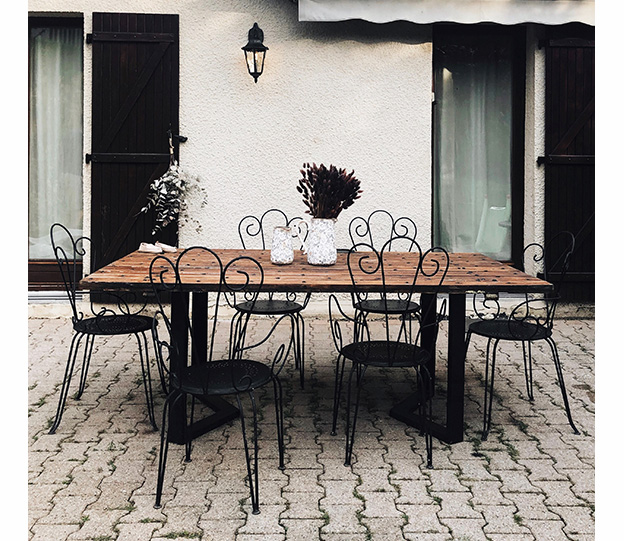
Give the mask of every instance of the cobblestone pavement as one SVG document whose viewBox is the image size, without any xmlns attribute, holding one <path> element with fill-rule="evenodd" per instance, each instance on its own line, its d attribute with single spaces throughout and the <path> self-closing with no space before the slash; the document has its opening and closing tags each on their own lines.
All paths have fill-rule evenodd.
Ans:
<svg viewBox="0 0 624 541">
<path fill-rule="evenodd" d="M 412 377 L 400 369 L 366 372 L 352 467 L 344 466 L 344 435 L 330 436 L 335 353 L 325 318 L 306 318 L 306 389 L 302 392 L 291 361 L 282 376 L 285 398 L 287 468 L 278 470 L 271 388 L 261 394 L 260 515 L 251 514 L 239 420 L 233 421 L 195 440 L 191 463 L 184 463 L 181 445 L 170 446 L 162 509 L 154 509 L 159 434 L 151 429 L 146 413 L 139 360 L 134 338 L 96 339 L 87 387 L 79 402 L 71 397 L 56 435 L 47 434 L 55 412 L 71 335 L 69 319 L 29 319 L 28 424 L 29 472 L 29 540 L 34 541 L 162 541 L 172 539 L 260 541 L 297 540 L 357 541 L 362 540 L 475 541 L 594 540 L 594 329 L 594 319 L 556 321 L 555 328 L 574 418 L 581 434 L 575 436 L 568 425 L 547 344 L 534 346 L 535 402 L 526 400 L 521 348 L 506 344 L 497 358 L 497 378 L 492 431 L 486 443 L 480 440 L 482 412 L 485 342 L 474 338 L 468 352 L 466 369 L 465 442 L 448 446 L 434 439 L 434 470 L 424 465 L 424 442 L 418 431 L 388 417 L 389 406 L 412 388 Z M 443 323 L 438 344 L 439 367 L 444 378 L 446 327 Z M 156 414 L 159 424 L 163 395 L 156 391 Z M 263 321 L 254 323 L 253 332 L 260 334 Z"/>
</svg>

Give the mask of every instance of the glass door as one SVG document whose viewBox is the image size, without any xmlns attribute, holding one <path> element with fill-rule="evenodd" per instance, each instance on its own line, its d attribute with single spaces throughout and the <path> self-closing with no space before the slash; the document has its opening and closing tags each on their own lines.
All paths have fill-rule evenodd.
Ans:
<svg viewBox="0 0 624 541">
<path fill-rule="evenodd" d="M 434 81 L 435 99 L 433 113 L 434 135 L 433 151 L 434 243 L 454 252 L 479 252 L 499 260 L 512 260 L 512 229 L 519 226 L 514 221 L 514 206 L 517 202 L 514 196 L 514 119 L 514 36 L 510 33 L 490 33 L 485 29 L 469 32 L 437 32 L 434 41 Z"/>
</svg>

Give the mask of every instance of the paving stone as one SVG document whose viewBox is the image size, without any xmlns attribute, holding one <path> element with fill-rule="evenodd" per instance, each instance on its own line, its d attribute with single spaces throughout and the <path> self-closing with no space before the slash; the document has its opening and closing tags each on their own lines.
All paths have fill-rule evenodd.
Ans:
<svg viewBox="0 0 624 541">
<path fill-rule="evenodd" d="M 323 513 L 320 508 L 320 500 L 323 495 L 313 492 L 291 492 L 284 494 L 286 501 L 286 507 L 280 516 L 281 520 L 302 518 L 300 519 L 322 519 Z"/>
<path fill-rule="evenodd" d="M 484 527 L 488 525 L 484 519 L 465 519 L 447 518 L 443 520 L 443 527 L 452 533 L 453 540 L 462 540 L 464 539 L 472 541 L 486 541 L 488 539 L 483 531 Z"/>
<path fill-rule="evenodd" d="M 432 491 L 432 495 L 439 503 L 441 509 L 438 513 L 439 519 L 450 518 L 481 518 L 481 514 L 475 509 L 472 500 L 472 494 L 468 492 L 438 492 Z"/>
<path fill-rule="evenodd" d="M 407 524 L 404 525 L 403 530 L 405 534 L 410 533 L 446 533 L 450 530 L 443 525 L 438 516 L 440 510 L 440 506 L 435 504 L 425 505 L 415 505 L 397 504 L 397 509 L 404 514 L 407 519 Z"/>
<path fill-rule="evenodd" d="M 534 536 L 536 540 L 561 541 L 569 541 L 570 538 L 567 535 L 563 530 L 565 525 L 563 521 L 549 520 L 529 520 L 524 521 L 524 524 Z"/>
<path fill-rule="evenodd" d="M 320 539 L 320 532 L 321 526 L 325 523 L 320 519 L 306 519 L 305 516 L 300 516 L 290 519 L 281 518 L 280 522 L 284 527 L 286 534 L 286 538 L 290 541 L 310 541 L 316 539 Z"/>
<path fill-rule="evenodd" d="M 321 531 L 322 537 L 326 534 L 342 533 L 353 534 L 362 534 L 366 532 L 366 528 L 361 524 L 358 518 L 358 513 L 362 513 L 363 505 L 333 505 L 325 507 L 321 504 L 321 509 L 325 512 L 323 517 L 327 517 L 327 522 L 322 526 Z"/>
<path fill-rule="evenodd" d="M 44 541 L 68 539 L 72 532 L 79 530 L 79 525 L 59 524 L 36 524 L 31 529 L 34 535 L 30 539 L 30 541 Z"/>
<path fill-rule="evenodd" d="M 365 517 L 362 521 L 368 529 L 370 535 L 370 539 L 375 540 L 380 540 L 384 539 L 389 540 L 402 540 L 403 538 L 402 526 L 404 525 L 404 520 L 400 517 L 395 518 L 381 517 L 377 518 L 371 517 Z"/>
<path fill-rule="evenodd" d="M 551 508 L 552 512 L 560 516 L 565 523 L 564 532 L 571 537 L 575 537 L 580 534 L 590 535 L 594 533 L 595 525 L 594 513 L 589 507 L 575 506 L 555 506 Z"/>
</svg>

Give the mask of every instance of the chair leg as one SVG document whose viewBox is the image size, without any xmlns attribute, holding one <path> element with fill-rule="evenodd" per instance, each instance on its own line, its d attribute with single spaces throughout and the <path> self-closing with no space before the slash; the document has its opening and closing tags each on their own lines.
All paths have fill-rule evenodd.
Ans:
<svg viewBox="0 0 624 541">
<path fill-rule="evenodd" d="M 559 384 L 561 391 L 568 420 L 569 423 L 575 434 L 580 434 L 574 423 L 572 417 L 568 399 L 564 381 L 563 373 L 556 345 L 551 336 L 546 339 L 551 348 L 552 353 Z"/>
<path fill-rule="evenodd" d="M 492 349 L 492 356 L 491 367 L 490 364 L 490 348 L 492 339 L 488 339 L 486 355 L 485 389 L 484 400 L 484 418 L 482 435 L 481 440 L 486 442 L 491 425 L 491 421 L 493 398 L 496 354 L 496 350 L 499 340 L 495 339 Z"/>
<path fill-rule="evenodd" d="M 296 343 L 295 350 L 296 360 L 300 373 L 300 386 L 303 391 L 304 388 L 304 371 L 305 349 L 305 335 L 304 320 L 300 313 L 296 313 Z"/>
<path fill-rule="evenodd" d="M 160 382 L 162 390 L 165 396 L 169 394 L 168 385 L 166 379 L 166 374 L 164 365 L 164 361 L 162 357 L 162 353 L 158 345 L 158 337 L 157 330 L 153 327 L 151 331 L 152 335 L 152 339 L 154 346 L 155 355 L 157 367 L 159 375 Z"/>
<path fill-rule="evenodd" d="M 236 394 L 240 416 L 246 462 L 247 471 L 252 508 L 252 514 L 260 514 L 259 505 L 258 468 L 258 437 L 257 414 L 255 399 L 253 389 L 247 393 L 250 398 L 252 407 L 253 429 L 253 456 L 251 455 L 250 448 L 248 443 L 244 413 L 242 406 L 242 402 L 239 393 Z"/>
<path fill-rule="evenodd" d="M 427 461 L 427 469 L 433 468 L 432 458 L 433 454 L 433 448 L 431 428 L 432 418 L 432 405 L 433 387 L 431 377 L 426 365 L 416 367 L 418 389 L 420 390 L 420 399 L 419 401 L 420 415 L 423 420 L 423 428 Z"/>
<path fill-rule="evenodd" d="M 169 441 L 168 434 L 168 412 L 171 400 L 174 404 L 182 397 L 186 399 L 184 395 L 175 391 L 167 396 L 164 402 L 163 409 L 163 414 L 161 428 L 160 447 L 159 456 L 157 482 L 155 504 L 154 509 L 161 509 L 161 504 L 162 493 Z"/>
<path fill-rule="evenodd" d="M 154 430 L 157 431 L 158 429 L 155 419 L 154 412 L 153 395 L 152 391 L 151 376 L 147 339 L 144 332 L 136 333 L 134 335 L 137 341 L 142 372 L 142 377 L 145 394 L 149 420 Z M 139 335 L 139 333 L 142 337 L 145 350 L 145 357 L 143 354 L 143 349 Z"/>
<path fill-rule="evenodd" d="M 195 409 L 196 397 L 191 395 L 191 405 L 190 414 L 188 419 L 188 423 L 185 423 L 184 428 L 183 437 L 185 444 L 185 462 L 188 463 L 192 462 L 191 456 L 192 442 L 192 438 L 188 432 L 189 427 L 193 426 L 194 418 L 194 413 Z M 185 416 L 186 414 L 186 405 L 187 401 L 185 399 Z"/>
<path fill-rule="evenodd" d="M 60 394 L 55 419 L 49 431 L 49 434 L 54 434 L 60 424 L 66 401 L 78 351 L 82 338 L 86 335 L 78 333 L 73 336 L 68 356 Z"/>
<path fill-rule="evenodd" d="M 525 380 L 527 391 L 527 395 L 529 400 L 534 401 L 533 388 L 532 359 L 531 350 L 531 342 L 529 341 L 525 343 L 523 340 L 522 344 L 523 350 L 523 355 L 525 376 Z"/>
<path fill-rule="evenodd" d="M 80 399 L 84 391 L 86 384 L 87 375 L 90 363 L 95 336 L 93 335 L 86 335 L 86 339 L 85 348 L 78 391 L 77 392 L 75 397 L 78 401 Z"/>
<path fill-rule="evenodd" d="M 472 331 L 468 330 L 466 334 L 465 343 L 464 359 L 466 359 L 469 345 L 471 339 L 472 333 Z"/>
<path fill-rule="evenodd" d="M 279 464 L 278 469 L 283 470 L 285 469 L 284 448 L 284 428 L 283 405 L 283 395 L 281 382 L 277 376 L 272 377 L 273 382 L 276 416 L 276 425 L 278 441 Z"/>
<path fill-rule="evenodd" d="M 341 355 L 339 355 L 336 363 L 335 382 L 334 390 L 333 409 L 333 419 L 332 426 L 331 435 L 336 436 L 336 430 L 338 413 L 340 402 L 341 394 L 345 363 L 345 358 Z"/>
<path fill-rule="evenodd" d="M 346 433 L 345 466 L 350 466 L 351 464 L 353 447 L 355 434 L 357 417 L 359 409 L 359 405 L 361 390 L 361 383 L 366 370 L 366 366 L 359 367 L 358 363 L 353 363 L 350 373 L 349 378 L 347 396 L 347 403 L 346 414 L 347 412 Z M 353 378 L 354 372 L 356 375 L 356 394 L 353 415 L 353 420 L 351 424 L 351 417 L 350 413 L 351 407 L 351 397 Z"/>
<path fill-rule="evenodd" d="M 230 346 L 229 357 L 232 359 L 241 357 L 241 353 L 240 349 L 245 346 L 242 342 L 243 337 L 241 327 L 241 320 L 243 316 L 242 312 L 236 312 L 232 319 L 230 323 L 230 338 L 229 342 Z"/>
</svg>

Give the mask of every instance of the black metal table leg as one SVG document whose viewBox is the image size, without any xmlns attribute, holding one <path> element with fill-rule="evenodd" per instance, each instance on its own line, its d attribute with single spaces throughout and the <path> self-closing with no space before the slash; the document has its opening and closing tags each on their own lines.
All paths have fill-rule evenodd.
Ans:
<svg viewBox="0 0 624 541">
<path fill-rule="evenodd" d="M 464 404 L 464 374 L 465 352 L 464 344 L 465 326 L 465 309 L 466 295 L 463 293 L 449 294 L 449 320 L 446 419 L 446 423 L 433 422 L 431 429 L 432 435 L 438 439 L 447 443 L 455 443 L 463 441 Z M 418 406 L 417 394 L 413 394 L 394 406 L 389 413 L 392 417 L 414 427 L 420 428 L 422 424 L 420 417 L 414 413 Z M 421 343 L 422 347 L 432 347 L 432 337 L 423 334 Z M 426 303 L 435 301 L 432 297 L 423 295 L 421 301 L 423 308 L 423 314 L 427 314 Z M 429 367 L 433 375 L 435 372 L 435 352 L 432 353 Z M 423 327 L 427 323 L 423 321 Z"/>
<path fill-rule="evenodd" d="M 172 351 L 170 361 L 170 370 L 172 374 L 180 362 L 186 363 L 188 359 L 188 326 L 187 322 L 189 306 L 189 293 L 173 292 L 171 298 L 171 333 L 175 335 L 174 342 L 180 345 L 179 357 Z M 214 414 L 195 422 L 189 427 L 190 435 L 194 438 L 239 417 L 239 410 L 224 399 L 215 396 L 202 400 L 205 404 L 213 410 Z M 193 305 L 193 332 L 194 338 L 192 362 L 205 362 L 207 346 L 206 338 L 207 320 L 207 293 L 194 293 L 192 301 Z M 183 430 L 186 413 L 185 403 L 174 401 L 169 412 L 169 442 L 184 444 Z"/>
</svg>

